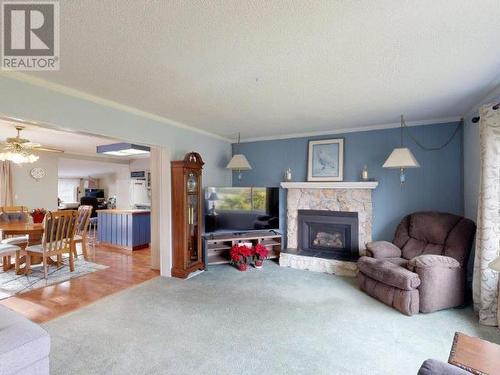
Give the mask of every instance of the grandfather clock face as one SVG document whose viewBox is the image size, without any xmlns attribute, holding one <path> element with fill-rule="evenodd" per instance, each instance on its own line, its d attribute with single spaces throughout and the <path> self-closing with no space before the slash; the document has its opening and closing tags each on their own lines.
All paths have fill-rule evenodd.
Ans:
<svg viewBox="0 0 500 375">
<path fill-rule="evenodd" d="M 197 180 L 196 175 L 192 172 L 191 171 L 188 175 L 187 182 L 187 191 L 191 193 L 194 192 L 196 192 L 197 186 Z"/>
</svg>

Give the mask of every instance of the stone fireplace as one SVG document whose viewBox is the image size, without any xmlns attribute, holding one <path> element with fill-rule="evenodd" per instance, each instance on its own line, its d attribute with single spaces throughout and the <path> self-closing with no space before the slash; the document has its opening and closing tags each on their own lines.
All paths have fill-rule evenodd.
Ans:
<svg viewBox="0 0 500 375">
<path fill-rule="evenodd" d="M 359 258 L 358 235 L 358 212 L 347 212 L 316 210 L 298 210 L 298 247 L 304 255 L 308 255 L 326 259 L 349 260 L 355 261 Z"/>
<path fill-rule="evenodd" d="M 372 190 L 378 186 L 377 182 L 292 182 L 280 184 L 282 188 L 287 188 L 287 247 L 280 255 L 280 265 L 294 268 L 353 276 L 357 273 L 356 259 L 364 252 L 366 243 L 371 241 L 372 235 Z"/>
</svg>

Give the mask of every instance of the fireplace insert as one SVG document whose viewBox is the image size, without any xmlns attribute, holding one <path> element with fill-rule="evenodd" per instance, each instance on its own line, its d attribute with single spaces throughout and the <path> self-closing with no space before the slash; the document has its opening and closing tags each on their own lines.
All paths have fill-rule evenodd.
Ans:
<svg viewBox="0 0 500 375">
<path fill-rule="evenodd" d="M 328 259 L 349 260 L 357 260 L 359 256 L 358 231 L 358 213 L 354 212 L 328 211 L 318 210 L 298 210 L 298 250 L 302 255 L 306 255 Z"/>
</svg>

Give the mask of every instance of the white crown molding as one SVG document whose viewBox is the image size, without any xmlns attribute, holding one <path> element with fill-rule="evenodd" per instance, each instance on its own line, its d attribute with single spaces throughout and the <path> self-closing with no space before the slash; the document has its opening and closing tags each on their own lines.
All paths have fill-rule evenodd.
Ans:
<svg viewBox="0 0 500 375">
<path fill-rule="evenodd" d="M 322 131 L 318 131 L 299 133 L 294 133 L 272 136 L 256 137 L 252 137 L 241 139 L 240 143 L 246 143 L 258 141 L 278 140 L 308 137 L 331 135 L 346 133 L 370 131 L 397 128 L 401 126 L 400 122 L 395 123 L 382 124 L 351 128 L 334 129 Z M 449 117 L 418 121 L 406 121 L 406 126 L 418 126 L 440 124 L 455 122 L 460 121 L 461 116 L 456 116 L 452 117 Z M 231 143 L 237 143 L 233 139 Z"/>
<path fill-rule="evenodd" d="M 375 189 L 378 185 L 378 181 L 364 181 L 360 182 L 284 182 L 280 183 L 280 187 L 287 189 Z"/>
<path fill-rule="evenodd" d="M 184 129 L 233 143 L 234 140 L 194 127 L 148 112 L 110 100 L 106 99 L 75 89 L 26 74 L 27 73 L 13 72 L 0 72 L 0 74 L 6 78 L 12 79 L 24 82 L 66 95 L 95 103 L 104 106 L 126 112 L 166 124 L 175 127 Z"/>
</svg>

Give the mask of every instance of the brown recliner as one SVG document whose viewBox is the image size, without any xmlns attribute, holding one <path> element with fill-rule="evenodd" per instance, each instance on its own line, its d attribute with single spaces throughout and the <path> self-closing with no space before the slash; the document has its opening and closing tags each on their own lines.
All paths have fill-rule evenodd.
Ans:
<svg viewBox="0 0 500 375">
<path fill-rule="evenodd" d="M 476 228 L 473 221 L 453 214 L 430 212 L 421 212 L 408 215 L 401 222 L 397 228 L 393 242 L 379 241 L 367 243 L 367 255 L 358 259 L 358 283 L 361 289 L 371 296 L 407 315 L 412 315 L 421 312 L 425 313 L 458 306 L 464 304 L 467 264 Z"/>
</svg>

